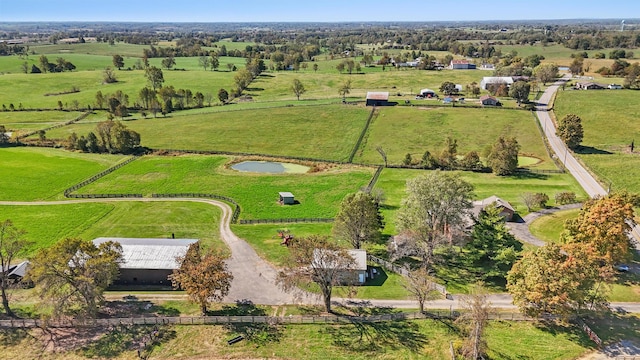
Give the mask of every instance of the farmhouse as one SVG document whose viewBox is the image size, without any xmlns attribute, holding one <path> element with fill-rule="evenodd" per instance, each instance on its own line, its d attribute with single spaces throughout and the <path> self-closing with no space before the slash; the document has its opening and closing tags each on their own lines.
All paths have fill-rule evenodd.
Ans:
<svg viewBox="0 0 640 360">
<path fill-rule="evenodd" d="M 350 267 L 338 269 L 339 271 L 338 275 L 339 283 L 343 284 L 360 285 L 366 282 L 367 275 L 367 255 L 366 250 L 358 249 L 352 249 L 347 251 L 354 261 Z M 334 268 L 336 264 L 319 264 L 321 251 L 327 251 L 320 249 L 314 249 L 314 264 L 319 267 L 329 269 Z"/>
<path fill-rule="evenodd" d="M 499 106 L 500 104 L 499 100 L 493 96 L 485 95 L 481 97 L 480 98 L 480 102 L 481 102 L 483 106 Z"/>
<path fill-rule="evenodd" d="M 500 211 L 500 215 L 507 221 L 511 221 L 515 213 L 515 210 L 510 203 L 494 195 L 485 199 L 477 201 L 474 201 L 473 206 L 474 204 L 473 212 L 477 219 L 480 212 L 489 205 L 494 204 Z"/>
<path fill-rule="evenodd" d="M 122 247 L 123 261 L 120 265 L 120 275 L 114 284 L 127 285 L 171 285 L 168 276 L 176 269 L 181 266 L 177 258 L 185 255 L 190 245 L 199 241 L 196 239 L 175 239 L 153 238 L 111 238 L 102 237 L 92 240 L 96 246 L 104 242 L 111 241 L 120 243 Z"/>
<path fill-rule="evenodd" d="M 367 92 L 366 101 L 366 106 L 385 106 L 389 104 L 389 92 Z"/>
<path fill-rule="evenodd" d="M 593 82 L 577 82 L 575 86 L 576 89 L 581 90 L 601 90 L 606 88 L 606 85 Z"/>
<path fill-rule="evenodd" d="M 467 60 L 451 60 L 449 67 L 449 69 L 476 69 L 476 65 L 472 63 Z"/>
<path fill-rule="evenodd" d="M 483 77 L 483 78 L 480 84 L 480 88 L 484 90 L 488 90 L 488 88 L 492 85 L 496 85 L 505 84 L 509 86 L 514 83 L 514 81 L 512 77 Z"/>
</svg>

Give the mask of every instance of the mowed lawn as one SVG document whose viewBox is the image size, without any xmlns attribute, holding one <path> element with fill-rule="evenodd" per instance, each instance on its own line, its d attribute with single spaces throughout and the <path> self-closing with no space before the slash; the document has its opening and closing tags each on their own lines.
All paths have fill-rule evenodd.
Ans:
<svg viewBox="0 0 640 360">
<path fill-rule="evenodd" d="M 216 156 L 209 156 L 189 155 L 189 156 L 144 157 L 129 164 L 78 191 L 85 194 L 98 193 L 140 193 L 147 195 L 154 193 L 210 193 L 232 197 L 239 203 L 242 209 L 241 218 L 246 219 L 266 218 L 271 219 L 285 218 L 318 217 L 325 218 L 335 216 L 340 202 L 346 194 L 357 191 L 368 183 L 373 173 L 373 168 L 338 166 L 326 171 L 306 174 L 273 174 L 241 173 L 223 167 L 231 158 Z M 277 203 L 278 193 L 284 191 L 292 192 L 300 203 L 292 206 L 282 206 Z"/>
<path fill-rule="evenodd" d="M 559 243 L 561 233 L 564 229 L 564 225 L 567 220 L 574 219 L 579 215 L 580 209 L 573 209 L 571 210 L 567 210 L 555 212 L 555 213 L 543 216 L 533 221 L 529 226 L 531 233 L 538 238 L 546 242 L 552 242 Z"/>
<path fill-rule="evenodd" d="M 597 92 L 589 91 L 559 91 L 555 104 L 556 114 L 559 120 L 568 114 L 576 114 L 581 118 L 584 130 L 584 139 L 582 144 L 585 148 L 578 151 L 579 158 L 595 173 L 606 188 L 610 185 L 612 190 L 627 190 L 633 192 L 640 192 L 640 150 L 636 149 L 632 154 L 629 147 L 633 140 L 640 140 L 636 135 L 640 132 L 640 107 L 637 106 L 639 92 L 630 90 L 606 91 Z"/>
<path fill-rule="evenodd" d="M 517 176 L 500 177 L 492 174 L 468 172 L 458 172 L 462 178 L 474 186 L 475 199 L 482 199 L 495 195 L 510 202 L 520 215 L 527 214 L 527 209 L 520 196 L 525 192 L 546 193 L 550 199 L 549 204 L 553 204 L 555 194 L 562 191 L 574 191 L 579 199 L 585 199 L 587 196 L 572 176 L 568 174 L 524 174 Z M 395 234 L 395 212 L 400 207 L 402 199 L 406 196 L 406 181 L 426 173 L 428 170 L 384 169 L 375 187 L 384 191 L 386 198 L 383 208 L 383 213 L 386 226 L 383 233 L 391 235 Z"/>
<path fill-rule="evenodd" d="M 427 150 L 436 156 L 443 150 L 445 139 L 449 136 L 457 141 L 459 156 L 471 151 L 476 151 L 482 155 L 483 151 L 497 141 L 500 136 L 516 138 L 521 147 L 520 153 L 536 157 L 543 161 L 536 168 L 555 169 L 553 162 L 548 157 L 534 116 L 528 111 L 468 108 L 442 108 L 408 107 L 381 107 L 371 126 L 364 146 L 359 150 L 357 159 L 365 163 L 382 164 L 382 158 L 376 149 L 379 145 L 384 149 L 391 164 L 400 164 L 408 152 L 413 158 L 419 160 Z"/>
<path fill-rule="evenodd" d="M 63 191 L 69 187 L 95 174 L 108 168 L 125 159 L 125 156 L 115 155 L 103 155 L 75 153 L 57 149 L 17 147 L 13 148 L 0 148 L 0 157 L 2 166 L 0 166 L 0 200 L 23 201 L 61 199 Z"/>
<path fill-rule="evenodd" d="M 219 231 L 220 209 L 209 204 L 188 202 L 130 202 L 89 203 L 56 205 L 0 206 L 0 222 L 10 218 L 17 227 L 26 231 L 25 237 L 34 244 L 30 248 L 30 254 L 41 248 L 46 248 L 66 237 L 77 237 L 88 240 L 100 237 L 170 238 L 173 233 L 176 238 L 199 238 L 203 244 L 222 249 L 226 249 L 220 238 Z"/>
</svg>

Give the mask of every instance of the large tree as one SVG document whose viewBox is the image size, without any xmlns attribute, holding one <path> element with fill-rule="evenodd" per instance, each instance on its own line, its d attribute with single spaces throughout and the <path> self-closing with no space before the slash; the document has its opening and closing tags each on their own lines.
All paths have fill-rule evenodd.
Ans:
<svg viewBox="0 0 640 360">
<path fill-rule="evenodd" d="M 164 67 L 166 70 L 170 70 L 176 63 L 175 59 L 173 56 L 169 56 L 165 58 L 164 58 L 161 63 L 163 68 Z"/>
<path fill-rule="evenodd" d="M 563 248 L 554 243 L 549 243 L 533 252 L 527 252 L 513 267 L 507 277 L 507 290 L 512 294 L 514 304 L 526 315 L 536 317 L 545 313 L 567 317 L 590 305 L 598 308 L 606 304 L 601 284 L 603 278 L 597 266 L 597 257 L 592 246 L 576 246 Z"/>
<path fill-rule="evenodd" d="M 148 81 L 154 91 L 161 87 L 164 82 L 164 79 L 163 74 L 161 69 L 154 66 L 150 66 L 152 67 L 147 67 L 145 74 Z"/>
<path fill-rule="evenodd" d="M 580 147 L 580 145 L 583 139 L 584 133 L 580 117 L 574 114 L 569 114 L 561 119 L 557 129 L 556 135 L 560 137 L 570 149 L 574 150 Z"/>
<path fill-rule="evenodd" d="M 456 86 L 456 84 L 448 81 L 446 81 L 442 83 L 439 89 L 443 94 L 448 95 L 454 94 L 458 92 Z"/>
<path fill-rule="evenodd" d="M 500 214 L 501 210 L 494 204 L 490 204 L 483 209 L 480 213 L 473 228 L 470 242 L 465 246 L 469 251 L 469 255 L 476 264 L 485 267 L 489 270 L 483 274 L 485 278 L 494 277 L 504 278 L 518 257 L 518 253 L 522 250 L 522 243 L 515 238 L 506 227 L 505 220 Z"/>
<path fill-rule="evenodd" d="M 632 244 L 629 235 L 631 229 L 630 222 L 634 218 L 633 206 L 623 195 L 613 194 L 600 199 L 586 201 L 583 205 L 579 215 L 576 219 L 568 220 L 565 224 L 565 230 L 562 235 L 563 242 L 567 243 L 588 244 L 592 245 L 600 257 L 603 264 L 609 267 L 626 260 L 630 257 Z"/>
<path fill-rule="evenodd" d="M 9 299 L 7 291 L 13 284 L 13 280 L 9 278 L 9 271 L 7 271 L 14 260 L 24 255 L 30 243 L 24 238 L 25 231 L 14 226 L 11 220 L 6 220 L 0 223 L 0 292 L 2 299 L 3 308 L 7 316 L 15 316 L 9 305 Z"/>
<path fill-rule="evenodd" d="M 229 94 L 226 89 L 221 88 L 218 92 L 218 99 L 222 104 L 226 104 L 229 98 Z"/>
<path fill-rule="evenodd" d="M 531 89 L 530 84 L 524 81 L 517 81 L 512 84 L 509 90 L 509 96 L 515 99 L 519 103 L 528 103 L 529 99 L 530 89 Z"/>
<path fill-rule="evenodd" d="M 534 74 L 539 81 L 543 82 L 544 85 L 554 80 L 558 77 L 558 66 L 554 64 L 542 64 L 537 66 L 534 70 Z"/>
<path fill-rule="evenodd" d="M 346 250 L 329 241 L 327 237 L 313 235 L 308 237 L 295 238 L 288 247 L 289 253 L 284 268 L 279 272 L 278 282 L 285 291 L 292 292 L 299 292 L 301 287 L 305 287 L 311 282 L 316 283 L 321 291 L 323 302 L 327 312 L 331 312 L 331 300 L 333 287 L 341 283 L 345 269 L 353 268 L 355 261 Z"/>
<path fill-rule="evenodd" d="M 336 216 L 333 227 L 333 233 L 337 238 L 349 241 L 354 248 L 360 249 L 362 242 L 376 240 L 380 235 L 380 231 L 384 224 L 379 205 L 373 197 L 369 193 L 361 192 L 349 194 L 342 201 L 339 212 Z"/>
<path fill-rule="evenodd" d="M 406 196 L 403 200 L 397 214 L 397 226 L 401 233 L 413 240 L 414 248 L 414 254 L 422 258 L 423 266 L 430 268 L 433 261 L 434 249 L 448 240 L 451 244 L 455 235 L 464 232 L 468 222 L 468 214 L 472 206 L 471 201 L 473 193 L 473 186 L 465 181 L 458 174 L 434 171 L 407 181 Z"/>
<path fill-rule="evenodd" d="M 494 174 L 502 176 L 514 174 L 517 169 L 518 165 L 518 154 L 520 146 L 515 138 L 506 138 L 500 137 L 492 147 L 487 159 L 488 166 L 491 168 Z"/>
<path fill-rule="evenodd" d="M 104 300 L 103 292 L 117 277 L 119 273 L 119 264 L 122 258 L 122 249 L 119 243 L 105 242 L 96 247 L 92 242 L 74 238 L 66 238 L 50 247 L 41 249 L 31 262 L 28 278 L 34 283 L 40 296 L 52 305 L 54 317 L 65 315 L 78 315 L 93 318 Z"/>
<path fill-rule="evenodd" d="M 112 62 L 114 66 L 114 67 L 118 68 L 119 71 L 123 66 L 124 68 L 124 58 L 120 55 L 116 54 L 114 55 L 113 56 Z"/>
<path fill-rule="evenodd" d="M 178 259 L 181 264 L 180 268 L 175 270 L 169 277 L 174 287 L 183 289 L 189 295 L 190 299 L 199 305 L 202 315 L 206 315 L 208 306 L 211 301 L 221 301 L 228 293 L 234 276 L 228 270 L 225 262 L 225 258 L 220 252 L 209 251 L 204 254 L 198 242 L 190 246 L 185 256 Z"/>
<path fill-rule="evenodd" d="M 292 84 L 291 89 L 296 96 L 298 101 L 299 99 L 300 101 L 300 96 L 306 92 L 306 90 L 304 86 L 300 80 L 296 78 L 297 79 L 294 79 Z"/>
<path fill-rule="evenodd" d="M 198 61 L 200 66 L 202 66 L 206 72 L 207 68 L 208 69 L 211 64 L 211 59 L 207 56 L 203 55 L 201 56 L 200 56 Z"/>
<path fill-rule="evenodd" d="M 350 92 L 352 87 L 351 82 L 351 80 L 347 80 L 347 81 L 343 83 L 339 89 L 339 93 L 342 97 L 344 103 L 346 100 L 346 94 L 347 96 Z"/>
</svg>

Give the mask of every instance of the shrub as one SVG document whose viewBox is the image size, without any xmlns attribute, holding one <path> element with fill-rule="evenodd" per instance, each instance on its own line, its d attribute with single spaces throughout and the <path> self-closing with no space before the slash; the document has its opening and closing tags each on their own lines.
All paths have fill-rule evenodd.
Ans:
<svg viewBox="0 0 640 360">
<path fill-rule="evenodd" d="M 573 192 L 564 191 L 566 192 L 561 192 L 556 194 L 555 197 L 555 202 L 558 204 L 562 205 L 575 203 L 577 202 L 576 198 L 576 194 Z"/>
</svg>

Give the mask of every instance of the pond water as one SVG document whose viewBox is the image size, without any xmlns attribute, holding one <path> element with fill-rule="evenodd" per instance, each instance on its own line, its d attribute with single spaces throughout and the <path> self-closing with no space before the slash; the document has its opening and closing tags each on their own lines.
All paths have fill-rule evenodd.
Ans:
<svg viewBox="0 0 640 360">
<path fill-rule="evenodd" d="M 558 70 L 561 71 L 569 71 L 569 67 L 567 66 L 558 66 Z"/>
<path fill-rule="evenodd" d="M 309 169 L 309 167 L 301 165 L 289 163 L 274 162 L 266 161 L 244 161 L 231 166 L 232 169 L 243 172 L 270 173 L 274 174 L 285 173 L 306 173 Z"/>
</svg>

